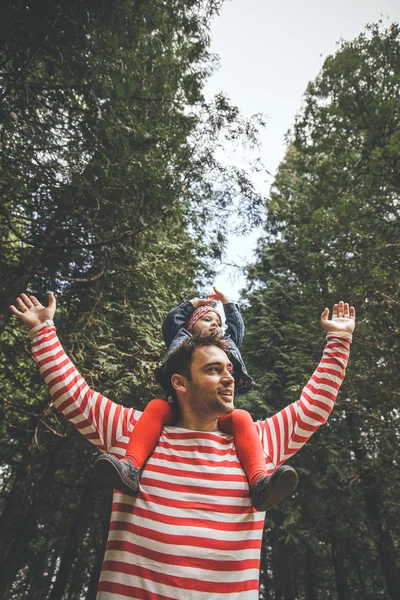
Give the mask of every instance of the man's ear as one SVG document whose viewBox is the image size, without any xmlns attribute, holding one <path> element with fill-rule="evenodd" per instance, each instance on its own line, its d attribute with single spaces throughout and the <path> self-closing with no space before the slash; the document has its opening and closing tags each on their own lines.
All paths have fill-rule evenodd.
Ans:
<svg viewBox="0 0 400 600">
<path fill-rule="evenodd" d="M 171 383 L 176 392 L 184 393 L 187 389 L 187 382 L 186 378 L 182 375 L 178 374 L 174 374 L 171 378 Z"/>
</svg>

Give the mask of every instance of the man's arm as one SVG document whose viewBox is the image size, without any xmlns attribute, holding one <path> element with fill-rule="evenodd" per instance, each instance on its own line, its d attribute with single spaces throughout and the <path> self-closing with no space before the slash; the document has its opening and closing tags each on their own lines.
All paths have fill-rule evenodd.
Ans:
<svg viewBox="0 0 400 600">
<path fill-rule="evenodd" d="M 322 327 L 328 332 L 327 341 L 321 361 L 303 390 L 300 399 L 265 421 L 257 423 L 261 427 L 264 449 L 276 467 L 288 459 L 300 449 L 317 429 L 326 422 L 333 407 L 345 374 L 355 322 L 355 309 L 341 302 L 334 305 L 332 321 L 328 319 L 329 310 L 325 309 L 321 316 Z"/>
<path fill-rule="evenodd" d="M 55 407 L 91 442 L 102 451 L 106 452 L 113 446 L 115 441 L 131 428 L 140 413 L 135 416 L 135 410 L 124 408 L 91 389 L 86 383 L 64 351 L 58 338 L 52 319 L 54 315 L 56 306 L 54 296 L 50 292 L 48 307 L 43 307 L 33 295 L 29 297 L 23 294 L 17 300 L 20 311 L 13 306 L 9 308 L 30 329 L 29 336 L 32 340 L 32 350 L 33 356 L 48 387 Z"/>
</svg>

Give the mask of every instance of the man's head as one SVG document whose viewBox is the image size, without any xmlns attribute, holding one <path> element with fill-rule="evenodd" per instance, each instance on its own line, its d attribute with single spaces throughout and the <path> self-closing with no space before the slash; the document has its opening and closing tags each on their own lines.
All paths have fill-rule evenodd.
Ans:
<svg viewBox="0 0 400 600">
<path fill-rule="evenodd" d="M 215 335 L 206 336 L 198 334 L 182 342 L 171 354 L 168 358 L 166 366 L 166 374 L 182 412 L 188 412 L 198 418 L 217 418 L 233 411 L 234 387 L 233 367 L 227 353 L 228 349 L 226 343 Z"/>
<path fill-rule="evenodd" d="M 188 319 L 185 327 L 192 333 L 204 332 L 205 334 L 210 333 L 215 333 L 221 336 L 221 328 L 222 324 L 221 317 L 217 309 L 210 305 L 206 305 L 197 307 Z"/>
</svg>

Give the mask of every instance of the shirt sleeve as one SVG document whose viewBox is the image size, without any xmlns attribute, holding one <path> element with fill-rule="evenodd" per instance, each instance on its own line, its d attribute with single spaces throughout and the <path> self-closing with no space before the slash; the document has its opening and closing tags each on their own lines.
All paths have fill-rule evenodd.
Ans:
<svg viewBox="0 0 400 600">
<path fill-rule="evenodd" d="M 241 345 L 243 340 L 244 334 L 244 324 L 243 319 L 238 308 L 236 304 L 232 303 L 227 303 L 223 305 L 226 320 L 227 332 L 230 336 L 232 340 L 239 349 Z"/>
<path fill-rule="evenodd" d="M 131 408 L 124 408 L 89 387 L 66 354 L 57 336 L 55 326 L 46 326 L 35 333 L 32 342 L 32 354 L 43 378 L 48 387 L 55 407 L 61 413 L 76 427 L 78 431 L 103 452 L 108 452 L 118 438 L 132 430 L 134 425 L 141 413 Z"/>
<path fill-rule="evenodd" d="M 172 342 L 178 333 L 185 327 L 187 320 L 194 310 L 193 304 L 189 301 L 185 300 L 169 312 L 163 323 L 162 330 L 164 341 L 168 349 L 170 347 Z"/>
<path fill-rule="evenodd" d="M 332 332 L 327 334 L 327 341 L 321 361 L 310 379 L 302 391 L 300 399 L 266 420 L 257 422 L 265 452 L 276 468 L 302 448 L 311 436 L 321 425 L 325 424 L 334 406 L 339 390 L 344 378 L 349 355 L 352 335 L 344 333 L 337 334 Z"/>
</svg>

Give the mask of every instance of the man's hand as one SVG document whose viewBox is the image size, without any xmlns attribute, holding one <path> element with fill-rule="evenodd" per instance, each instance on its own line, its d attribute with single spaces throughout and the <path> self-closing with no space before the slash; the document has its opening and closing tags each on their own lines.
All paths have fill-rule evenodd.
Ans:
<svg viewBox="0 0 400 600">
<path fill-rule="evenodd" d="M 210 305 L 211 305 L 211 301 L 210 299 L 198 298 L 194 298 L 189 301 L 191 302 L 195 309 L 201 306 Z"/>
<path fill-rule="evenodd" d="M 22 294 L 16 300 L 20 310 L 19 310 L 11 304 L 10 309 L 14 315 L 18 317 L 27 327 L 32 328 L 48 320 L 53 319 L 56 308 L 56 304 L 55 297 L 51 291 L 48 296 L 48 306 L 44 307 L 34 296 L 27 296 L 26 294 Z"/>
<path fill-rule="evenodd" d="M 219 301 L 223 304 L 229 303 L 230 301 L 228 297 L 226 296 L 221 292 L 214 286 L 213 287 L 214 292 L 213 294 L 209 294 L 207 295 L 210 300 L 214 300 Z"/>
<path fill-rule="evenodd" d="M 329 332 L 340 332 L 353 333 L 355 326 L 355 309 L 353 306 L 349 307 L 349 304 L 341 301 L 333 306 L 332 320 L 329 320 L 329 309 L 326 307 L 321 316 L 321 324 L 324 329 Z"/>
</svg>

